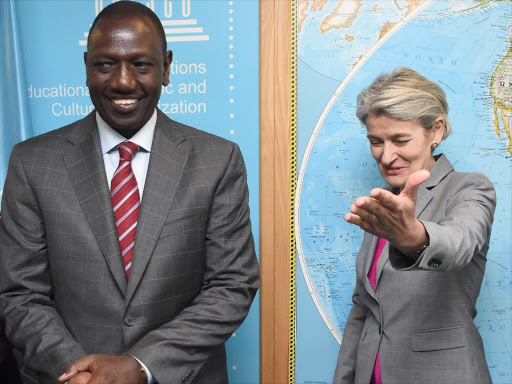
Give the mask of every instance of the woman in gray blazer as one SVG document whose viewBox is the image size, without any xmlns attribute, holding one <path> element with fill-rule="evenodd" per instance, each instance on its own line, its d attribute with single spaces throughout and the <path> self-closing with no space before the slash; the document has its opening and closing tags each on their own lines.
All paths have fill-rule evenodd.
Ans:
<svg viewBox="0 0 512 384">
<path fill-rule="evenodd" d="M 444 155 L 433 156 L 434 149 L 451 131 L 445 94 L 439 86 L 409 68 L 398 68 L 390 75 L 381 75 L 357 97 L 357 116 L 366 127 L 372 155 L 383 177 L 390 186 L 389 190 L 374 188 L 370 194 L 356 199 L 345 219 L 365 230 L 363 243 L 356 262 L 357 280 L 353 298 L 353 306 L 346 324 L 333 383 L 381 384 L 414 383 L 456 384 L 491 383 L 481 338 L 473 321 L 476 314 L 475 305 L 483 278 L 496 200 L 494 187 L 482 173 L 457 173 Z"/>
</svg>

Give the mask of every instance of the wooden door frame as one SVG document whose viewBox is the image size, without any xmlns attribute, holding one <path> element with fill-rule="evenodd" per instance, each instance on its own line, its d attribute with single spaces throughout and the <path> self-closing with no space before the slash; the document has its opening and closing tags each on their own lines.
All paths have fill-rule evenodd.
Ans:
<svg viewBox="0 0 512 384">
<path fill-rule="evenodd" d="M 279 384 L 288 382 L 289 340 L 290 264 L 289 252 L 290 242 L 290 123 L 291 9 L 294 0 L 260 0 L 260 172 L 260 252 L 261 274 L 260 307 L 261 340 L 260 345 L 260 380 L 262 384 Z"/>
</svg>

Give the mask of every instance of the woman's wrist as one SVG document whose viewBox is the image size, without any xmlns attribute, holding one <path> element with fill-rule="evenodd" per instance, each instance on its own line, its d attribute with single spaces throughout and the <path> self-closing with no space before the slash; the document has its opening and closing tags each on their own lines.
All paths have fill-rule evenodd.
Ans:
<svg viewBox="0 0 512 384">
<path fill-rule="evenodd" d="M 400 240 L 400 244 L 394 244 L 397 249 L 404 254 L 413 257 L 419 257 L 428 246 L 429 244 L 429 237 L 427 232 L 423 224 L 418 220 L 416 220 L 415 225 L 414 231 L 410 234 L 405 234 L 404 238 Z"/>
</svg>

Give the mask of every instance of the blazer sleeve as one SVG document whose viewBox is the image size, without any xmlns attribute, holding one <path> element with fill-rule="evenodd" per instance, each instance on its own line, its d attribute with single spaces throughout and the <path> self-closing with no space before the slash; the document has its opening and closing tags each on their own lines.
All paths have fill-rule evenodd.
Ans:
<svg viewBox="0 0 512 384">
<path fill-rule="evenodd" d="M 259 285 L 259 268 L 255 252 L 249 215 L 248 194 L 245 166 L 239 148 L 233 144 L 231 156 L 222 177 L 216 188 L 211 206 L 206 237 L 206 264 L 202 289 L 191 304 L 170 321 L 157 329 L 149 332 L 144 336 L 127 352 L 144 362 L 158 382 L 169 383 L 192 382 L 194 377 L 205 363 L 243 322 L 248 312 Z"/>
<path fill-rule="evenodd" d="M 418 218 L 423 224 L 429 236 L 429 245 L 421 255 L 415 258 L 404 255 L 390 244 L 390 263 L 396 269 L 417 269 L 441 271 L 460 269 L 470 263 L 474 255 L 481 254 L 485 257 L 487 253 L 496 204 L 496 195 L 493 185 L 484 175 L 477 173 L 455 173 L 455 177 L 450 180 L 452 187 L 446 196 L 440 196 L 446 200 L 445 215 L 438 220 L 431 220 Z"/>
<path fill-rule="evenodd" d="M 359 342 L 367 316 L 367 309 L 361 305 L 360 300 L 359 290 L 364 289 L 358 279 L 352 298 L 353 304 L 346 323 L 340 349 L 333 381 L 333 384 L 350 384 L 354 383 L 355 378 L 356 360 Z"/>
<path fill-rule="evenodd" d="M 26 366 L 39 372 L 41 380 L 54 380 L 61 375 L 70 363 L 85 356 L 85 352 L 66 327 L 54 305 L 44 225 L 36 196 L 30 185 L 19 147 L 15 147 L 12 152 L 3 192 L 0 228 L 0 313 L 5 323 L 6 333 L 13 346 L 22 353 Z"/>
<path fill-rule="evenodd" d="M 11 352 L 11 347 L 5 335 L 5 331 L 4 326 L 2 321 L 0 319 L 0 366 L 4 361 L 9 353 Z"/>
</svg>

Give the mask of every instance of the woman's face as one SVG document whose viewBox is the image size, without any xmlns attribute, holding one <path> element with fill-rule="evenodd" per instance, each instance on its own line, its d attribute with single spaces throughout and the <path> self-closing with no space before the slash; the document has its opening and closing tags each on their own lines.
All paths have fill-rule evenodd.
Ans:
<svg viewBox="0 0 512 384">
<path fill-rule="evenodd" d="M 389 185 L 396 188 L 403 188 L 409 176 L 416 171 L 424 169 L 429 171 L 435 161 L 433 157 L 431 147 L 434 142 L 439 143 L 444 132 L 444 119 L 439 117 L 431 130 L 426 130 L 416 122 L 411 120 L 405 121 L 392 118 L 385 115 L 372 115 L 366 120 L 367 133 L 373 158 L 376 160 L 381 174 Z"/>
</svg>

